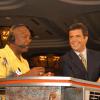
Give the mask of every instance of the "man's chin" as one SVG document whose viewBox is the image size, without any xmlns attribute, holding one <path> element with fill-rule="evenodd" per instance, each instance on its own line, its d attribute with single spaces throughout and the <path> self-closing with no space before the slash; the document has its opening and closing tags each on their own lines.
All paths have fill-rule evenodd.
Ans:
<svg viewBox="0 0 100 100">
<path fill-rule="evenodd" d="M 73 47 L 72 49 L 76 51 L 79 51 L 79 48 Z"/>
<path fill-rule="evenodd" d="M 26 52 L 27 52 L 29 48 L 25 48 L 21 51 Z"/>
</svg>

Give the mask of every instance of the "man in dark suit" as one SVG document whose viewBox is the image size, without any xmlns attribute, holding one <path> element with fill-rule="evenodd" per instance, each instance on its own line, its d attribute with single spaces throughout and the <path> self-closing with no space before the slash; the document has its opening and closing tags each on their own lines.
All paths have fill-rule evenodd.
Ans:
<svg viewBox="0 0 100 100">
<path fill-rule="evenodd" d="M 86 48 L 86 46 L 88 38 L 88 30 L 86 26 L 82 23 L 74 23 L 76 24 L 72 24 L 69 28 L 67 33 L 68 33 L 69 38 L 69 42 L 71 49 L 71 50 L 66 53 L 66 54 L 61 57 L 60 62 L 60 66 L 61 66 L 63 70 L 62 72 L 63 76 L 68 76 L 81 79 L 92 81 L 94 81 L 94 82 L 98 80 L 100 76 L 100 53 L 96 51 L 91 50 Z M 84 58 L 84 60 L 82 59 Z M 82 57 L 83 55 L 83 58 Z"/>
</svg>

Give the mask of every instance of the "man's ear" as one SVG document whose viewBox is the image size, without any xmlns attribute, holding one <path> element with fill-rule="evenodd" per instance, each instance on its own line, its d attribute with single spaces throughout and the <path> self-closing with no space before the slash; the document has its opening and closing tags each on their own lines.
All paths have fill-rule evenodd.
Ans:
<svg viewBox="0 0 100 100">
<path fill-rule="evenodd" d="M 85 40 L 87 44 L 88 38 L 88 36 L 85 36 Z"/>
</svg>

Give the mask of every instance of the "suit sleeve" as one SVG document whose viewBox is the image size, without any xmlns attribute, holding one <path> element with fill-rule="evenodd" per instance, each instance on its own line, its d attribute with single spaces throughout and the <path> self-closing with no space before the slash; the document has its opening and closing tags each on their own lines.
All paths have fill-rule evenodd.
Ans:
<svg viewBox="0 0 100 100">
<path fill-rule="evenodd" d="M 73 77 L 74 75 L 74 73 L 69 63 L 69 61 L 66 61 L 68 60 L 61 57 L 60 62 L 59 60 L 59 65 L 62 69 L 62 76 Z"/>
</svg>

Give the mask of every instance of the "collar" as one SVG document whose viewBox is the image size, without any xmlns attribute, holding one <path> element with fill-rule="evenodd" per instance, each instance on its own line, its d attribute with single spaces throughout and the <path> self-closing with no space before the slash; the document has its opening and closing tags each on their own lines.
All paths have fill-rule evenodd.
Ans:
<svg viewBox="0 0 100 100">
<path fill-rule="evenodd" d="M 17 58 L 18 59 L 16 55 L 15 55 L 13 51 L 8 44 L 7 44 L 4 49 L 5 49 L 7 53 L 11 55 L 11 58 L 16 59 Z M 20 56 L 21 60 L 22 62 L 22 56 Z"/>
<path fill-rule="evenodd" d="M 87 56 L 87 49 L 85 48 L 81 53 L 84 57 L 86 60 Z M 74 51 L 79 57 L 80 52 Z"/>
</svg>

